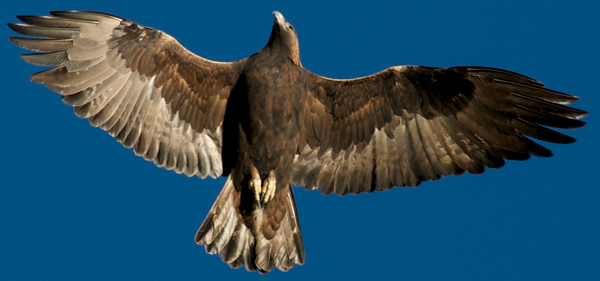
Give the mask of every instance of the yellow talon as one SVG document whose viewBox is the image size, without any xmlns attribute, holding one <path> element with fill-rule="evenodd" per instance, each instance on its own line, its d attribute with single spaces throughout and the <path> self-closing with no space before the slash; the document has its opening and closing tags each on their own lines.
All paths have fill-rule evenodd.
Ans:
<svg viewBox="0 0 600 281">
<path fill-rule="evenodd" d="M 254 195 L 256 201 L 260 202 L 261 193 L 261 184 L 260 179 L 251 179 L 249 183 L 249 189 L 253 191 Z"/>
<path fill-rule="evenodd" d="M 262 187 L 261 198 L 261 204 L 265 204 L 269 201 L 274 198 L 275 193 L 276 189 L 276 180 L 275 176 L 271 170 L 268 177 L 264 180 Z"/>
</svg>

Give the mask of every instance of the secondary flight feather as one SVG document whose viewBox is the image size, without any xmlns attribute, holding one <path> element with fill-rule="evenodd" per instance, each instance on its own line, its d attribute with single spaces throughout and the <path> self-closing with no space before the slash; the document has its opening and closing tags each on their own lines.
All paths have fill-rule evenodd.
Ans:
<svg viewBox="0 0 600 281">
<path fill-rule="evenodd" d="M 540 82 L 514 72 L 484 67 L 437 68 L 413 66 L 395 66 L 366 77 L 344 80 L 322 77 L 301 67 L 296 29 L 278 12 L 274 12 L 275 20 L 268 43 L 263 49 L 247 58 L 233 62 L 211 61 L 191 53 L 166 33 L 110 14 L 79 11 L 59 11 L 47 16 L 18 16 L 23 23 L 9 24 L 10 29 L 29 37 L 10 37 L 11 43 L 37 53 L 21 55 L 27 63 L 54 67 L 32 75 L 30 79 L 60 94 L 64 102 L 74 107 L 76 116 L 89 119 L 91 125 L 101 128 L 139 155 L 161 167 L 200 178 L 226 176 L 228 180 L 196 235 L 195 241 L 233 267 L 245 266 L 248 271 L 268 272 L 276 267 L 284 271 L 305 261 L 304 246 L 291 184 L 319 190 L 324 194 L 355 194 L 389 189 L 395 186 L 416 186 L 421 182 L 464 173 L 482 173 L 486 167 L 499 168 L 508 160 L 525 160 L 532 155 L 546 157 L 552 155 L 551 151 L 529 138 L 555 143 L 573 143 L 575 139 L 550 128 L 579 128 L 586 123 L 580 120 L 587 112 L 569 107 L 578 97 L 546 89 Z"/>
</svg>

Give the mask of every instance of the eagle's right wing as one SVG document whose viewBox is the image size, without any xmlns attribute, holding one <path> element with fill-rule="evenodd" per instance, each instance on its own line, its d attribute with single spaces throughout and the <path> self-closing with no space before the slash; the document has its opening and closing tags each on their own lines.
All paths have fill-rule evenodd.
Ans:
<svg viewBox="0 0 600 281">
<path fill-rule="evenodd" d="M 223 172 L 221 156 L 222 138 L 222 124 L 228 97 L 239 76 L 244 60 L 228 63 L 210 61 L 192 53 L 179 44 L 174 38 L 158 30 L 142 26 L 128 20 L 108 14 L 94 12 L 67 11 L 50 13 L 54 16 L 18 16 L 24 24 L 9 24 L 10 28 L 19 33 L 33 38 L 10 37 L 10 41 L 19 46 L 39 53 L 21 55 L 23 59 L 31 64 L 56 67 L 31 75 L 31 81 L 44 84 L 52 90 L 61 94 L 64 102 L 74 107 L 77 116 L 88 119 L 93 126 L 99 126 L 128 148 L 133 147 L 136 154 L 161 166 L 189 176 L 196 175 L 202 178 L 220 176 Z"/>
</svg>

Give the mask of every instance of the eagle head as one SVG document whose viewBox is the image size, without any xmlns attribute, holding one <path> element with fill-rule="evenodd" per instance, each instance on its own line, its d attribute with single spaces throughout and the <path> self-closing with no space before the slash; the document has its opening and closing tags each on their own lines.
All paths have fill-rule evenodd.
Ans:
<svg viewBox="0 0 600 281">
<path fill-rule="evenodd" d="M 278 11 L 274 11 L 274 23 L 271 35 L 268 43 L 266 47 L 278 49 L 279 52 L 288 56 L 296 65 L 301 65 L 299 55 L 299 45 L 296 31 L 292 24 L 284 18 L 282 14 Z"/>
</svg>

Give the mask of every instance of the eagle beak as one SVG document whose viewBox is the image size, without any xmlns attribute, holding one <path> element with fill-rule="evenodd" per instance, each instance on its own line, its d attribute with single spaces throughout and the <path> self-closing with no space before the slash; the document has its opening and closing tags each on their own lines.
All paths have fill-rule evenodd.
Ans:
<svg viewBox="0 0 600 281">
<path fill-rule="evenodd" d="M 280 12 L 276 11 L 273 12 L 275 19 L 276 23 L 279 25 L 283 25 L 286 21 L 282 14 Z"/>
</svg>

